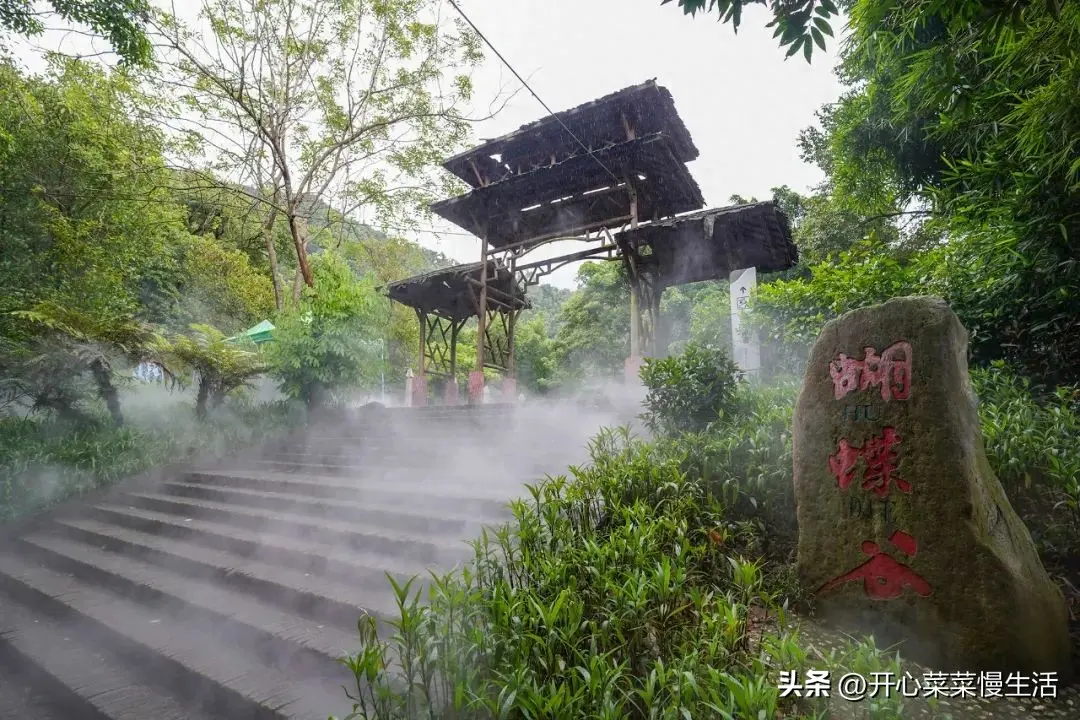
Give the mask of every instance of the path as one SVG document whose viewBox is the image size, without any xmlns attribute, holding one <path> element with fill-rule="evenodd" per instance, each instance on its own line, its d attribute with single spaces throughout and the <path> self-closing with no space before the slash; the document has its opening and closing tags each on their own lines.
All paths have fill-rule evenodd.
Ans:
<svg viewBox="0 0 1080 720">
<path fill-rule="evenodd" d="M 95 720 L 322 719 L 349 710 L 341 687 L 351 679 L 336 659 L 357 648 L 356 621 L 364 610 L 383 617 L 396 610 L 384 572 L 410 576 L 430 566 L 447 568 L 472 556 L 464 541 L 506 516 L 505 502 L 519 492 L 521 482 L 561 468 L 532 466 L 520 458 L 512 468 L 499 436 L 508 437 L 514 424 L 505 407 L 488 406 L 470 409 L 381 410 L 276 444 L 259 455 L 210 467 L 198 467 L 155 481 L 134 482 L 67 505 L 27 525 L 0 543 L 0 720 Z M 494 450 L 482 450 L 476 438 L 487 437 Z"/>
</svg>

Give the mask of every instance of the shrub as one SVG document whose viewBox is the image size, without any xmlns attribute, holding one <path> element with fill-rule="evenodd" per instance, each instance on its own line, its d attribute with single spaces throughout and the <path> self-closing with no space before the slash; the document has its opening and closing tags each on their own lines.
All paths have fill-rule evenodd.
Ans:
<svg viewBox="0 0 1080 720">
<path fill-rule="evenodd" d="M 703 430 L 723 413 L 733 410 L 736 389 L 743 376 L 737 366 L 722 349 L 694 344 L 689 344 L 681 355 L 660 359 L 647 359 L 641 371 L 641 377 L 647 389 L 644 405 L 647 411 L 641 416 L 647 427 L 655 433 L 669 435 Z"/>
<path fill-rule="evenodd" d="M 561 718 L 788 717 L 825 708 L 792 705 L 776 691 L 779 670 L 804 671 L 809 665 L 856 672 L 898 671 L 899 658 L 857 638 L 842 653 L 812 658 L 784 619 L 783 609 L 802 598 L 789 561 L 796 535 L 792 482 L 791 419 L 800 382 L 791 378 L 770 386 L 735 383 L 706 429 L 642 443 L 623 430 L 602 432 L 591 444 L 592 464 L 529 487 L 529 498 L 512 503 L 514 520 L 475 542 L 475 561 L 461 571 L 433 577 L 426 595 L 412 583 L 394 586 L 401 616 L 391 623 L 391 637 L 382 639 L 372 618 L 360 620 L 362 651 L 345 659 L 355 678 L 354 711 L 348 718 Z M 981 409 L 988 454 L 1012 496 L 1031 483 L 1057 492 L 1057 508 L 1075 512 L 1078 455 L 1077 392 L 1067 388 L 1036 401 L 1029 386 L 1001 365 L 972 375 L 983 399 Z M 872 717 L 904 717 L 910 712 L 904 699 L 873 701 Z M 652 407 L 669 413 L 682 406 L 673 402 Z"/>
<path fill-rule="evenodd" d="M 1050 559 L 1064 560 L 1080 553 L 1080 387 L 1062 386 L 1051 392 L 1035 393 L 1029 381 L 1001 362 L 994 362 L 988 368 L 971 370 L 973 386 L 980 400 L 980 415 L 988 459 L 1032 533 L 1042 553 Z"/>
<path fill-rule="evenodd" d="M 461 572 L 433 578 L 425 608 L 410 586 L 395 586 L 401 614 L 388 641 L 380 642 L 372 619 L 361 620 L 362 650 L 346 660 L 356 679 L 354 718 L 451 718 L 532 717 L 589 718 L 706 717 L 777 717 L 780 703 L 774 675 L 797 655 L 790 635 L 774 637 L 763 631 L 777 607 L 764 589 L 761 565 L 721 545 L 726 509 L 700 479 L 685 475 L 677 462 L 623 431 L 604 432 L 592 443 L 592 464 L 530 487 L 528 499 L 513 502 L 514 521 L 475 543 L 476 561 Z"/>
<path fill-rule="evenodd" d="M 734 411 L 722 417 L 705 432 L 688 433 L 663 445 L 665 453 L 677 459 L 681 468 L 688 476 L 700 478 L 710 493 L 720 498 L 727 511 L 729 529 L 745 537 L 748 531 L 752 533 L 752 550 L 782 562 L 793 548 L 797 535 L 792 477 L 792 416 L 800 382 L 791 378 L 769 386 L 742 384 L 734 398 Z"/>
<path fill-rule="evenodd" d="M 0 418 L 0 522 L 38 511 L 74 495 L 108 485 L 156 466 L 186 460 L 193 456 L 226 454 L 258 442 L 269 435 L 303 423 L 305 418 L 286 403 L 253 404 L 237 399 L 223 406 L 220 413 L 204 423 L 192 423 L 188 414 L 170 413 L 164 421 L 154 426 L 138 427 L 133 423 L 120 428 L 105 422 L 75 427 L 60 420 Z"/>
<path fill-rule="evenodd" d="M 385 308 L 370 278 L 358 279 L 344 262 L 324 252 L 315 259 L 315 288 L 306 288 L 300 306 L 282 314 L 275 321 L 274 341 L 266 344 L 265 352 L 273 373 L 280 380 L 280 389 L 287 397 L 303 400 L 311 409 L 332 403 L 335 391 L 377 386 L 383 366 L 382 345 L 387 321 Z"/>
</svg>

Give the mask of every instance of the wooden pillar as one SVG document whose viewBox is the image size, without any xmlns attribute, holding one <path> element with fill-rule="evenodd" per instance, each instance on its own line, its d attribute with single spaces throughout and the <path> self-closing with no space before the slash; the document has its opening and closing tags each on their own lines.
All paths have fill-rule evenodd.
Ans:
<svg viewBox="0 0 1080 720">
<path fill-rule="evenodd" d="M 507 361 L 507 375 L 504 379 L 503 386 L 503 400 L 509 402 L 517 402 L 515 337 L 516 323 L 519 313 L 517 306 L 516 259 L 516 255 L 511 255 L 510 262 L 511 294 L 511 307 L 508 318 L 507 331 L 508 354 Z"/>
<path fill-rule="evenodd" d="M 481 271 L 481 285 L 478 311 L 477 357 L 475 369 L 471 372 L 468 385 L 468 404 L 482 404 L 483 398 L 484 348 L 486 331 L 487 311 L 488 252 L 489 246 L 487 229 L 485 227 L 482 236 Z"/>
<path fill-rule="evenodd" d="M 640 337 L 640 300 L 636 278 L 632 275 L 630 279 L 630 356 L 636 358 L 641 356 Z M 630 225 L 631 231 L 638 226 L 638 206 L 636 189 L 629 185 L 631 198 L 630 207 Z M 632 259 L 629 266 L 633 266 Z"/>
<path fill-rule="evenodd" d="M 456 346 L 459 332 L 464 321 L 452 320 L 451 325 L 450 354 L 450 360 L 449 375 L 444 392 L 444 405 L 455 406 L 458 402 L 458 387 L 456 373 Z"/>
<path fill-rule="evenodd" d="M 630 285 L 630 353 L 624 365 L 624 377 L 627 382 L 636 382 L 638 378 L 638 372 L 641 362 L 641 335 L 640 300 L 637 277 L 639 271 L 632 257 L 628 257 L 627 267 L 631 270 L 629 279 Z M 638 199 L 636 190 L 628 179 L 627 184 L 630 190 L 630 230 L 638 228 Z M 628 241 L 624 251 L 631 253 L 635 251 Z"/>
<path fill-rule="evenodd" d="M 451 326 L 450 360 L 450 375 L 456 378 L 456 346 L 459 332 L 463 324 L 461 321 L 453 320 Z"/>
<path fill-rule="evenodd" d="M 419 324 L 418 366 L 418 374 L 423 374 L 425 370 L 425 355 L 426 333 L 426 316 L 421 310 L 416 310 Z"/>
<path fill-rule="evenodd" d="M 426 360 L 425 356 L 426 344 L 427 314 L 417 309 L 420 330 L 419 335 L 419 349 L 418 370 L 412 381 L 413 400 L 411 404 L 415 407 L 421 407 L 426 405 L 427 393 L 427 385 L 425 372 L 426 368 Z"/>
</svg>

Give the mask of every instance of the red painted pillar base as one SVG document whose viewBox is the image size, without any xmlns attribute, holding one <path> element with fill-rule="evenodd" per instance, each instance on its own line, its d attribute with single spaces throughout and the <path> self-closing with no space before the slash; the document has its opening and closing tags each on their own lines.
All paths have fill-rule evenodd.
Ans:
<svg viewBox="0 0 1080 720">
<path fill-rule="evenodd" d="M 427 377 L 424 375 L 417 375 L 412 378 L 412 407 L 424 407 L 427 403 Z"/>
<path fill-rule="evenodd" d="M 639 356 L 631 356 L 626 359 L 624 363 L 624 378 L 625 382 L 635 384 L 640 383 L 640 370 L 644 363 L 644 359 Z"/>
<path fill-rule="evenodd" d="M 444 404 L 447 406 L 455 406 L 458 404 L 459 390 L 456 378 L 449 378 L 446 383 L 444 391 Z"/>
<path fill-rule="evenodd" d="M 516 378 L 510 377 L 503 378 L 502 386 L 503 402 L 516 403 L 517 399 Z"/>
<path fill-rule="evenodd" d="M 470 405 L 477 404 L 482 404 L 483 400 L 484 380 L 484 375 L 482 371 L 473 371 L 469 373 L 468 386 L 468 402 Z"/>
</svg>

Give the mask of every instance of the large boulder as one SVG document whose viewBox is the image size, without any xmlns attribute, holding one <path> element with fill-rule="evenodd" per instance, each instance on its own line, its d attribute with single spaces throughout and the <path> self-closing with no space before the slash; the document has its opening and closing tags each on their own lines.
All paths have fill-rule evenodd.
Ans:
<svg viewBox="0 0 1080 720">
<path fill-rule="evenodd" d="M 968 380 L 966 330 L 941 298 L 906 297 L 851 312 L 827 324 L 812 350 L 794 417 L 794 479 L 799 531 L 798 568 L 803 584 L 816 593 L 816 608 L 822 616 L 855 631 L 869 631 L 888 644 L 901 643 L 905 656 L 943 670 L 1055 671 L 1069 674 L 1070 646 L 1064 597 L 1042 566 L 1030 534 L 1012 508 L 985 455 L 974 395 Z"/>
</svg>

